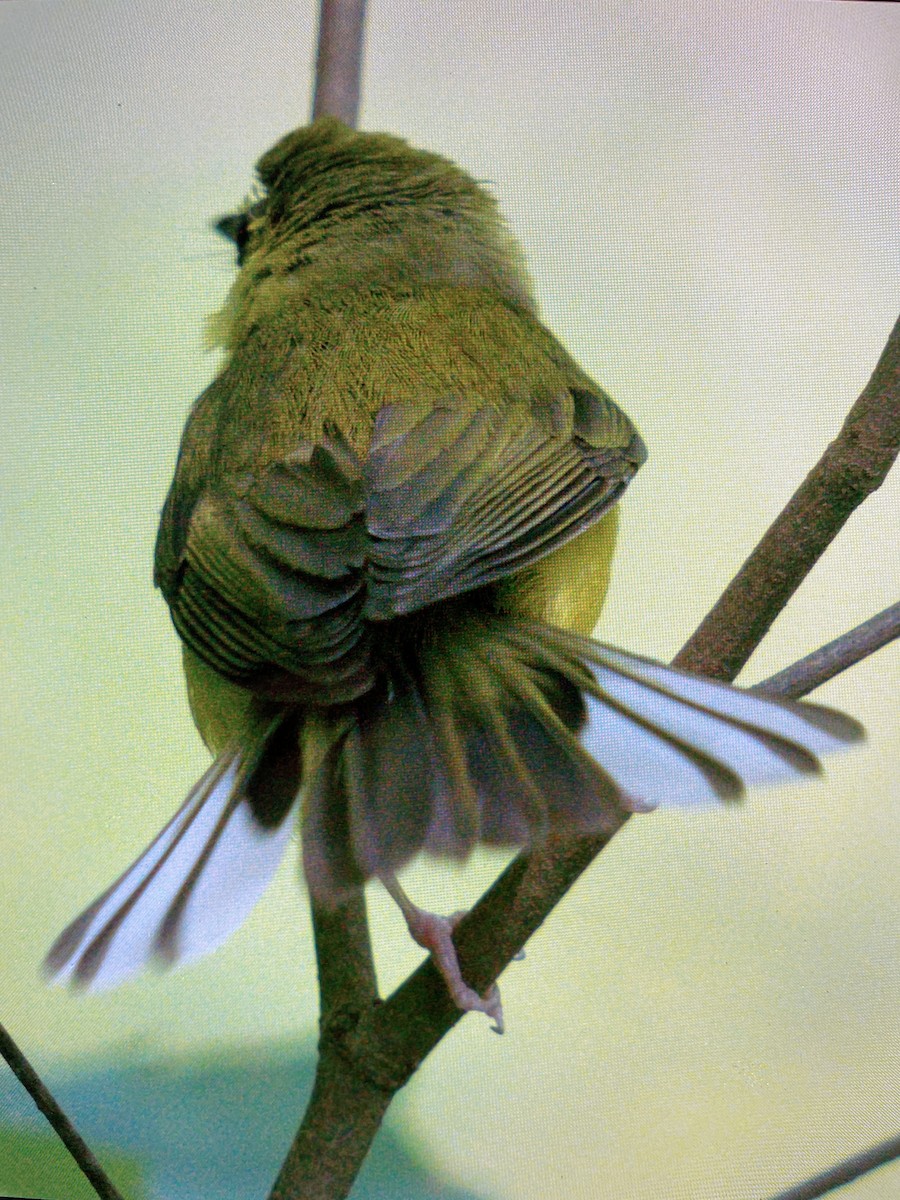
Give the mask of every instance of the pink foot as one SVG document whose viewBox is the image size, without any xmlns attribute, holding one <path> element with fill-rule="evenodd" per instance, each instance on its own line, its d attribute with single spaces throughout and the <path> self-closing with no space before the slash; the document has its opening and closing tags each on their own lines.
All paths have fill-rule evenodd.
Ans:
<svg viewBox="0 0 900 1200">
<path fill-rule="evenodd" d="M 401 909 L 411 936 L 422 947 L 429 950 L 454 1002 L 460 1010 L 484 1012 L 493 1022 L 492 1030 L 501 1035 L 504 1030 L 503 1013 L 499 990 L 495 983 L 483 997 L 463 981 L 453 940 L 453 931 L 465 915 L 464 910 L 445 917 L 422 910 L 411 901 L 396 879 L 392 874 L 380 877 L 386 889 Z"/>
</svg>

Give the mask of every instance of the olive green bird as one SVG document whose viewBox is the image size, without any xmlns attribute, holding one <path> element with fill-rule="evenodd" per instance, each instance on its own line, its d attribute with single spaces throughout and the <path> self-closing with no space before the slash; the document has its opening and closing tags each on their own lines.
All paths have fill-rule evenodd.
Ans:
<svg viewBox="0 0 900 1200">
<path fill-rule="evenodd" d="M 645 457 L 644 445 L 628 417 L 572 359 L 537 317 L 523 260 L 490 195 L 453 163 L 390 136 L 354 132 L 329 118 L 283 137 L 257 164 L 263 195 L 218 225 L 237 245 L 240 272 L 214 330 L 228 361 L 190 413 L 159 530 L 154 574 L 181 637 L 191 713 L 215 760 L 167 827 L 124 875 L 58 938 L 46 962 L 54 979 L 102 988 L 131 975 L 151 960 L 180 963 L 217 947 L 247 916 L 283 857 L 299 806 L 305 878 L 314 897 L 334 903 L 378 876 L 400 902 L 414 937 L 433 949 L 458 1005 L 502 1018 L 496 989 L 480 998 L 461 981 L 452 946 L 452 923 L 416 910 L 393 875 L 422 850 L 463 860 L 477 845 L 532 846 L 550 834 L 579 835 L 614 827 L 621 812 L 736 799 L 745 787 L 818 770 L 817 756 L 860 737 L 855 721 L 819 706 L 770 700 L 690 676 L 591 640 L 607 587 L 620 496 Z"/>
</svg>

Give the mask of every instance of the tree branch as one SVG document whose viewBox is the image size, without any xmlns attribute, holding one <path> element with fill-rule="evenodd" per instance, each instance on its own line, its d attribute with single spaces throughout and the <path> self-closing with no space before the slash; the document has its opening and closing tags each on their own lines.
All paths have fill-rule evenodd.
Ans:
<svg viewBox="0 0 900 1200">
<path fill-rule="evenodd" d="M 0 1023 L 0 1053 L 29 1094 L 40 1112 L 44 1115 L 67 1149 L 77 1165 L 101 1200 L 124 1200 L 82 1138 L 4 1026 Z"/>
<path fill-rule="evenodd" d="M 335 116 L 351 127 L 356 127 L 360 102 L 365 20 L 365 0 L 321 0 L 315 86 L 312 110 L 313 119 L 325 115 Z"/>
<path fill-rule="evenodd" d="M 366 1069 L 364 1060 L 350 1061 L 342 1051 L 341 1040 L 335 1039 L 321 1046 L 314 1088 L 303 1120 L 268 1200 L 342 1200 L 348 1195 L 394 1095 L 393 1091 L 382 1088 Z"/>
<path fill-rule="evenodd" d="M 813 1200 L 860 1177 L 865 1174 L 900 1157 L 900 1134 L 853 1156 L 847 1158 L 820 1174 L 777 1194 L 770 1200 Z"/>
<path fill-rule="evenodd" d="M 269 1200 L 331 1200 L 348 1194 L 362 1161 L 356 1149 L 361 1142 L 367 1150 L 393 1097 L 393 1091 L 385 1091 L 360 1064 L 348 1061 L 343 1051 L 344 1042 L 379 1001 L 363 891 L 333 910 L 313 901 L 312 910 L 320 993 L 320 1031 L 319 1054 L 313 1091 L 303 1119 L 273 1187 Z M 352 1119 L 353 1139 L 347 1140 L 347 1121 Z"/>
<path fill-rule="evenodd" d="M 318 969 L 321 1012 L 330 1016 L 339 1010 L 361 1012 L 378 1000 L 377 985 L 369 932 L 364 892 L 359 892 L 344 903 L 333 909 L 316 902 L 312 903 L 313 928 Z"/>
<path fill-rule="evenodd" d="M 870 380 L 849 413 L 840 432 L 674 661 L 675 665 L 712 678 L 734 679 L 790 598 L 858 505 L 883 482 L 900 448 L 900 322 L 898 318 Z"/>
<path fill-rule="evenodd" d="M 774 696 L 800 698 L 888 644 L 900 635 L 900 601 L 783 670 L 750 689 Z"/>
</svg>

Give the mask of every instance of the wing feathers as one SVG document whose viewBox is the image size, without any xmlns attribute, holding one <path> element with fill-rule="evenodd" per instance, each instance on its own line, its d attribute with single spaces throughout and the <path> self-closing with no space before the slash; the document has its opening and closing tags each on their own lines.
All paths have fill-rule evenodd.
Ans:
<svg viewBox="0 0 900 1200">
<path fill-rule="evenodd" d="M 367 488 L 366 521 L 370 539 L 365 617 L 380 621 L 420 609 L 442 599 L 471 591 L 534 562 L 599 519 L 622 490 L 644 457 L 643 447 L 626 418 L 615 408 L 624 445 L 597 451 L 575 428 L 606 427 L 615 406 L 609 401 L 564 389 L 557 395 L 514 402 L 499 410 L 487 405 L 436 409 L 419 421 L 390 406 L 380 412 L 364 474 Z"/>
</svg>

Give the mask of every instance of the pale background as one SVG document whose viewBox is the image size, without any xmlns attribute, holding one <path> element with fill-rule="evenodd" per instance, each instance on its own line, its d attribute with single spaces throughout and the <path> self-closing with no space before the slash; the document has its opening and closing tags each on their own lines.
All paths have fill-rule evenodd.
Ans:
<svg viewBox="0 0 900 1200">
<path fill-rule="evenodd" d="M 175 976 L 150 978 L 98 999 L 43 989 L 37 964 L 56 931 L 117 874 L 171 813 L 206 762 L 181 690 L 177 641 L 149 575 L 154 530 L 188 404 L 217 368 L 202 344 L 203 318 L 223 301 L 233 257 L 208 223 L 243 200 L 257 156 L 309 113 L 315 6 L 301 3 L 65 3 L 0 4 L 0 105 L 5 235 L 0 245 L 4 530 L 0 601 L 6 675 L 2 693 L 4 824 L 0 853 L 0 1017 L 43 1064 L 86 1058 L 115 1044 L 152 1051 L 310 1036 L 317 1018 L 311 935 L 292 861 L 243 930 L 215 957 Z M 362 126 L 396 132 L 455 159 L 492 186 L 527 251 L 546 322 L 638 422 L 652 458 L 630 491 L 603 639 L 666 658 L 676 651 L 827 443 L 867 379 L 897 312 L 900 161 L 900 5 L 843 3 L 415 3 L 371 3 Z M 756 796 L 740 811 L 635 818 L 502 978 L 509 1033 L 501 1040 L 471 1016 L 442 1044 L 399 1102 L 408 1131 L 436 1172 L 499 1200 L 555 1196 L 755 1200 L 894 1131 L 898 1113 L 897 654 L 891 648 L 819 691 L 816 698 L 852 712 L 869 727 L 869 746 L 831 765 L 824 783 Z M 896 599 L 897 477 L 851 520 L 749 666 L 749 682 L 778 669 Z M 416 897 L 449 910 L 473 900 L 504 860 L 483 855 L 462 871 L 424 862 L 408 874 Z M 379 967 L 388 989 L 420 958 L 392 908 L 375 892 L 371 904 Z M 861 1200 L 896 1197 L 900 1176 L 892 1166 L 850 1189 Z"/>
</svg>

